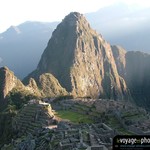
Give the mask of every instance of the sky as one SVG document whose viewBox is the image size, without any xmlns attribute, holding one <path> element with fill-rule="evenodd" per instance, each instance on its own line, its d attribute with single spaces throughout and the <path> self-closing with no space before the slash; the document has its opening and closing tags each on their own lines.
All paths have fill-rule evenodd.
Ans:
<svg viewBox="0 0 150 150">
<path fill-rule="evenodd" d="M 111 5 L 115 3 L 120 3 L 122 2 L 130 6 L 139 6 L 145 8 L 150 7 L 150 1 L 148 0 L 0 0 L 0 33 L 3 32 L 12 25 L 18 25 L 26 21 L 38 21 L 47 22 L 60 21 L 69 13 L 73 11 L 77 11 L 84 14 L 85 13 L 94 12 L 104 7 Z"/>
</svg>

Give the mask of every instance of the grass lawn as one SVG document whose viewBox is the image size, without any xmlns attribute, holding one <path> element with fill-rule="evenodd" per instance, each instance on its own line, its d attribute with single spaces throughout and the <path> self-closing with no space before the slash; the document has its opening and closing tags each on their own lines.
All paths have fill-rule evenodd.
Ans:
<svg viewBox="0 0 150 150">
<path fill-rule="evenodd" d="M 120 126 L 120 124 L 116 118 L 112 116 L 112 117 L 109 118 L 106 123 L 111 126 L 111 127 L 116 128 Z"/>
<path fill-rule="evenodd" d="M 92 123 L 93 122 L 91 118 L 90 119 L 88 115 L 81 114 L 77 112 L 70 111 L 66 110 L 67 111 L 63 110 L 58 110 L 60 111 L 57 111 L 55 115 L 63 119 L 67 119 L 74 123 Z"/>
</svg>

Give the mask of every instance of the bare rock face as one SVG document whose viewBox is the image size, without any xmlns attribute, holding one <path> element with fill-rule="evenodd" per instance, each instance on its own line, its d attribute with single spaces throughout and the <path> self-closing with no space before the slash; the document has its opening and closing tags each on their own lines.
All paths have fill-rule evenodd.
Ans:
<svg viewBox="0 0 150 150">
<path fill-rule="evenodd" d="M 1 101 L 5 99 L 8 94 L 9 96 L 9 93 L 13 91 L 13 92 L 17 93 L 18 92 L 28 93 L 28 94 L 36 96 L 41 97 L 41 92 L 37 86 L 37 85 L 34 79 L 31 78 L 29 81 L 29 85 L 27 86 L 26 86 L 18 79 L 17 78 L 12 71 L 10 71 L 7 67 L 4 67 L 0 68 L 0 99 Z"/>
<path fill-rule="evenodd" d="M 7 67 L 4 67 L 0 68 L 0 97 L 1 101 L 3 98 L 4 100 L 7 95 L 15 86 L 22 87 L 23 85 L 20 80 L 17 79 L 12 71 L 10 71 Z"/>
<path fill-rule="evenodd" d="M 58 81 L 53 75 L 49 73 L 45 73 L 45 74 L 40 75 L 39 79 L 38 83 L 39 81 L 39 87 L 41 90 L 41 94 L 44 96 L 49 97 L 53 97 L 66 95 L 68 94 L 66 90 L 63 88 L 61 86 Z"/>
<path fill-rule="evenodd" d="M 112 47 L 111 45 L 113 54 L 115 60 L 118 72 L 120 76 L 124 78 L 125 74 L 126 60 L 125 55 L 126 57 L 126 52 L 123 48 L 119 46 L 113 45 Z"/>
<path fill-rule="evenodd" d="M 43 96 L 42 95 L 41 92 L 38 87 L 36 81 L 32 78 L 30 78 L 29 83 L 26 87 L 26 89 L 35 95 L 39 97 Z"/>
<path fill-rule="evenodd" d="M 68 95 L 68 93 L 65 88 L 62 87 L 59 82 L 51 73 L 47 73 L 39 74 L 39 72 L 35 71 L 31 73 L 25 80 L 26 81 L 25 84 L 27 85 L 26 88 L 34 93 L 40 97 L 52 97 L 63 96 Z"/>
<path fill-rule="evenodd" d="M 128 93 L 124 79 L 120 76 L 119 76 L 110 44 L 105 41 L 97 32 L 92 29 L 84 16 L 76 12 L 74 12 L 65 17 L 63 21 L 58 25 L 56 29 L 53 33 L 51 38 L 43 54 L 39 63 L 36 72 L 31 76 L 38 76 L 44 73 L 50 73 L 55 76 L 58 80 L 61 86 L 65 88 L 68 92 L 72 92 L 73 95 L 80 97 L 88 96 L 97 97 L 104 97 L 116 99 L 121 99 L 129 94 Z"/>
</svg>

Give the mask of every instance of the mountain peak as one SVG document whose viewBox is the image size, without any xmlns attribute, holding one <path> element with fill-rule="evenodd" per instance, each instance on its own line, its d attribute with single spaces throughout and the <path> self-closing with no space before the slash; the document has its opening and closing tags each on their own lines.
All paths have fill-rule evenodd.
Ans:
<svg viewBox="0 0 150 150">
<path fill-rule="evenodd" d="M 21 34 L 21 30 L 16 26 L 10 26 L 6 31 L 2 33 L 2 38 L 8 37 L 11 38 Z"/>
<path fill-rule="evenodd" d="M 64 21 L 68 20 L 67 21 L 73 20 L 76 21 L 82 18 L 86 18 L 83 16 L 84 15 L 77 12 L 71 12 L 71 13 L 67 15 L 64 19 Z"/>
<path fill-rule="evenodd" d="M 3 71 L 9 71 L 8 67 L 6 66 L 0 68 L 0 72 Z"/>
<path fill-rule="evenodd" d="M 90 26 L 88 22 L 84 16 L 84 15 L 77 12 L 72 12 L 69 14 L 63 19 L 62 24 L 66 26 L 67 25 L 71 26 L 70 27 L 76 26 L 80 27 L 78 26 L 85 26 L 89 28 Z"/>
<path fill-rule="evenodd" d="M 126 93 L 126 86 L 124 81 L 118 74 L 110 45 L 101 37 L 99 35 L 96 31 L 91 28 L 88 22 L 85 17 L 81 14 L 77 12 L 72 12 L 63 19 L 63 20 L 57 27 L 53 33 L 51 38 L 43 54 L 36 70 L 32 77 L 39 76 L 44 73 L 51 73 L 59 81 L 60 85 L 66 89 L 66 91 L 71 93 L 75 96 L 83 97 L 86 96 L 98 97 L 98 96 L 102 97 L 106 95 L 106 97 L 112 98 L 116 99 L 122 97 L 123 93 Z"/>
<path fill-rule="evenodd" d="M 17 78 L 16 80 L 16 76 L 15 78 L 14 73 L 10 71 L 7 67 L 4 67 L 0 68 L 0 77 L 1 75 L 0 82 L 0 100 L 5 98 L 7 94 L 8 94 L 10 90 L 13 90 L 11 89 L 15 86 Z"/>
<path fill-rule="evenodd" d="M 15 34 L 20 34 L 21 33 L 20 29 L 16 26 L 12 26 L 6 31 L 8 31 Z"/>
</svg>

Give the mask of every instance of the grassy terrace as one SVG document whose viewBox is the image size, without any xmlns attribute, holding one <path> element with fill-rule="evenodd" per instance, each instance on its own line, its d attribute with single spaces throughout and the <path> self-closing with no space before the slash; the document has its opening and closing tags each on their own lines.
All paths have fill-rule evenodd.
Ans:
<svg viewBox="0 0 150 150">
<path fill-rule="evenodd" d="M 55 115 L 63 119 L 65 119 L 69 120 L 74 123 L 92 123 L 93 122 L 91 117 L 90 119 L 88 116 L 89 115 L 82 114 L 75 112 L 67 110 L 61 110 L 57 111 Z"/>
<path fill-rule="evenodd" d="M 106 124 L 108 124 L 108 126 L 109 126 L 114 129 L 114 128 L 118 130 L 116 131 L 119 131 L 120 134 L 125 135 L 131 135 L 136 134 L 123 128 L 119 122 L 116 118 L 112 116 L 112 118 L 111 116 L 108 120 L 107 118 Z"/>
</svg>

